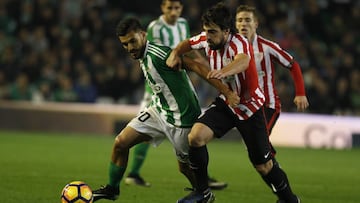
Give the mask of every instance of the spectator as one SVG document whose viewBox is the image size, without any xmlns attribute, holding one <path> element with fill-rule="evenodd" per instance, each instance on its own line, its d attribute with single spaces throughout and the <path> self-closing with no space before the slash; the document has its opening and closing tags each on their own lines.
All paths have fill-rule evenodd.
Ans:
<svg viewBox="0 0 360 203">
<path fill-rule="evenodd" d="M 32 91 L 29 82 L 29 80 L 27 75 L 23 73 L 22 73 L 18 75 L 15 81 L 10 87 L 9 94 L 9 98 L 13 100 L 23 100 L 30 101 L 32 98 Z"/>
<path fill-rule="evenodd" d="M 58 85 L 54 92 L 54 100 L 60 102 L 76 102 L 78 98 L 76 93 L 73 87 L 73 84 L 71 80 L 68 76 L 64 75 L 59 75 L 58 78 L 57 85 Z"/>
</svg>

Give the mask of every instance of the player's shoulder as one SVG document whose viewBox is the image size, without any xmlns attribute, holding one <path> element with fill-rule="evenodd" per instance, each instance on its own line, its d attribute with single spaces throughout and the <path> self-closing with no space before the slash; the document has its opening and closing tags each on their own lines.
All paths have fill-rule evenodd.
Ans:
<svg viewBox="0 0 360 203">
<path fill-rule="evenodd" d="M 280 48 L 280 45 L 274 41 L 271 40 L 259 35 L 257 35 L 257 41 L 260 43 L 268 45 L 268 46 L 274 48 L 278 48 L 276 49 Z"/>
<path fill-rule="evenodd" d="M 231 41 L 234 41 L 232 42 L 237 41 L 248 43 L 248 41 L 245 37 L 238 33 L 234 33 Z"/>
<path fill-rule="evenodd" d="M 160 17 L 158 17 L 158 18 L 154 20 L 149 23 L 148 28 L 149 29 L 156 27 L 160 27 L 164 26 L 164 22 L 162 21 Z"/>
<path fill-rule="evenodd" d="M 177 21 L 179 23 L 188 23 L 188 22 L 185 18 L 181 17 L 179 17 Z"/>
<path fill-rule="evenodd" d="M 148 49 L 150 53 L 155 52 L 165 52 L 167 53 L 171 51 L 171 48 L 162 44 L 154 42 L 151 42 L 149 41 Z"/>
</svg>

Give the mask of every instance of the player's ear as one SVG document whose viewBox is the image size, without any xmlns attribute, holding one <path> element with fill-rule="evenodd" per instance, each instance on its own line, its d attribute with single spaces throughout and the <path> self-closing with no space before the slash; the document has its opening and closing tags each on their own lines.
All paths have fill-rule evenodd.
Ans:
<svg viewBox="0 0 360 203">
<path fill-rule="evenodd" d="M 259 23 L 258 19 L 254 19 L 255 28 L 257 29 L 259 25 Z"/>
<path fill-rule="evenodd" d="M 142 37 L 146 38 L 147 33 L 145 31 L 141 31 L 140 33 Z"/>
<path fill-rule="evenodd" d="M 226 34 L 230 34 L 230 28 L 226 28 L 228 29 L 224 29 L 223 32 Z"/>
</svg>

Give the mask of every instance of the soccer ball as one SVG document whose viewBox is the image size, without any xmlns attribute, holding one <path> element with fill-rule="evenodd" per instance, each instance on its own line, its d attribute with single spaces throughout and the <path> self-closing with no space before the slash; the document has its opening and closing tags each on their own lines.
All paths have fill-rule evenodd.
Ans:
<svg viewBox="0 0 360 203">
<path fill-rule="evenodd" d="M 82 181 L 75 181 L 68 183 L 63 189 L 61 195 L 61 203 L 92 203 L 93 201 L 93 196 L 91 188 L 84 182 Z"/>
</svg>

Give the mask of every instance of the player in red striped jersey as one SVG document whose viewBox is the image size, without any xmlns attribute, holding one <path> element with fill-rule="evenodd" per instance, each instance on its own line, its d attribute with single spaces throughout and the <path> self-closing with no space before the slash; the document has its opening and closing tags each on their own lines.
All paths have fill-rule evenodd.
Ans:
<svg viewBox="0 0 360 203">
<path fill-rule="evenodd" d="M 233 106 L 228 104 L 226 97 L 220 94 L 210 106 L 198 119 L 192 128 L 188 138 L 190 146 L 189 154 L 190 162 L 196 178 L 197 186 L 193 192 L 178 201 L 178 203 L 203 202 L 212 202 L 214 198 L 207 183 L 207 168 L 209 159 L 206 144 L 214 138 L 220 138 L 231 129 L 235 127 L 240 132 L 247 147 L 249 159 L 263 179 L 273 190 L 279 200 L 289 203 L 299 202 L 298 198 L 292 191 L 285 172 L 280 168 L 278 164 L 273 164 L 272 160 L 273 156 L 269 142 L 263 107 L 265 101 L 265 97 L 260 88 L 258 82 L 258 77 L 252 47 L 246 38 L 232 31 L 233 24 L 232 17 L 229 10 L 225 7 L 223 3 L 219 3 L 205 12 L 202 17 L 203 29 L 202 33 L 180 43 L 172 52 L 167 60 L 167 65 L 174 68 L 181 64 L 181 55 L 193 49 L 204 49 L 209 61 L 211 70 L 207 77 L 220 79 L 239 95 L 240 99 L 240 104 Z"/>
<path fill-rule="evenodd" d="M 247 38 L 253 47 L 255 55 L 260 56 L 255 58 L 258 74 L 259 84 L 263 91 L 266 99 L 265 106 L 265 110 L 267 118 L 267 126 L 270 133 L 279 115 L 281 108 L 281 103 L 275 87 L 275 63 L 279 64 L 290 71 L 295 87 L 295 94 L 294 103 L 299 111 L 304 111 L 309 105 L 306 95 L 302 73 L 299 65 L 291 55 L 280 47 L 278 44 L 255 33 L 259 23 L 257 14 L 255 8 L 247 5 L 241 5 L 237 8 L 236 17 L 236 27 L 239 33 Z"/>
</svg>

